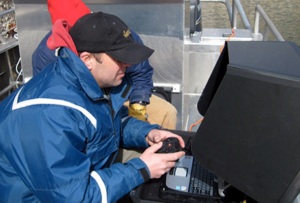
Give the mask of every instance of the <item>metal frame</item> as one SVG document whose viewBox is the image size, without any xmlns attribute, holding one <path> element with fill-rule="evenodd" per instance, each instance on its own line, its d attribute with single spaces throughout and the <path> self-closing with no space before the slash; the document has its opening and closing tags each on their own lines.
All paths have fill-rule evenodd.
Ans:
<svg viewBox="0 0 300 203">
<path fill-rule="evenodd" d="M 0 12 L 0 17 L 4 16 L 5 15 L 9 14 L 15 11 L 15 10 L 16 9 L 13 8 Z M 3 37 L 2 38 L 2 33 L 0 33 L 0 44 L 7 44 L 9 40 Z"/>
<path fill-rule="evenodd" d="M 9 72 L 9 85 L 2 90 L 0 92 L 0 97 L 2 96 L 17 86 L 23 84 L 23 82 L 21 81 L 14 81 L 12 78 L 13 76 L 11 63 L 9 54 L 9 50 L 17 46 L 18 46 L 18 40 L 14 38 L 11 38 L 7 39 L 3 37 L 1 33 L 0 34 L 0 54 L 5 53 L 7 60 L 7 64 Z M 16 9 L 13 8 L 0 12 L 0 17 L 11 13 L 15 11 L 15 10 Z M 0 75 L 2 74 L 1 72 Z"/>
<path fill-rule="evenodd" d="M 271 31 L 275 38 L 279 41 L 285 41 L 279 32 L 276 28 L 275 26 L 269 18 L 267 14 L 265 12 L 260 5 L 257 5 L 255 11 L 255 19 L 254 34 L 258 34 L 259 32 L 259 28 L 260 14 L 265 22 L 265 31 L 263 35 L 263 40 L 266 41 L 268 40 L 269 32 Z"/>
</svg>

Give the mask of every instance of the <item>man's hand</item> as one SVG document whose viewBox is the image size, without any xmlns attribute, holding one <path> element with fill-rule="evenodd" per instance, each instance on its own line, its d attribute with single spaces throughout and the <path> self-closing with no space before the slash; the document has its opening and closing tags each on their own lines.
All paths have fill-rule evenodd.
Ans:
<svg viewBox="0 0 300 203">
<path fill-rule="evenodd" d="M 173 167 L 175 166 L 175 161 L 185 155 L 185 152 L 181 151 L 175 153 L 163 154 L 154 153 L 162 147 L 162 142 L 158 143 L 154 144 L 145 150 L 143 154 L 140 157 L 141 160 L 145 162 L 146 166 L 147 165 L 150 172 L 150 178 L 159 178 Z"/>
<path fill-rule="evenodd" d="M 184 148 L 185 146 L 185 144 L 181 136 L 175 134 L 168 131 L 162 130 L 154 129 L 150 131 L 146 137 L 146 140 L 149 146 L 153 145 L 154 143 L 158 143 L 166 139 L 167 138 L 172 137 L 176 137 L 179 141 L 181 147 Z"/>
</svg>

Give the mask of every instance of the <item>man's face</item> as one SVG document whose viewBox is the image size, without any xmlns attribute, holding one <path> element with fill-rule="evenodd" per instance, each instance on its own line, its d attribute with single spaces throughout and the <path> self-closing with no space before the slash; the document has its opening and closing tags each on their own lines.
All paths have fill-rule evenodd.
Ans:
<svg viewBox="0 0 300 203">
<path fill-rule="evenodd" d="M 130 64 L 127 64 L 119 61 L 115 59 L 104 53 L 100 53 L 96 54 L 92 54 L 93 56 L 91 60 L 91 64 L 92 68 L 90 70 L 92 74 L 96 80 L 100 88 L 106 88 L 120 85 L 122 83 L 122 79 L 125 75 L 126 68 L 130 66 Z"/>
</svg>

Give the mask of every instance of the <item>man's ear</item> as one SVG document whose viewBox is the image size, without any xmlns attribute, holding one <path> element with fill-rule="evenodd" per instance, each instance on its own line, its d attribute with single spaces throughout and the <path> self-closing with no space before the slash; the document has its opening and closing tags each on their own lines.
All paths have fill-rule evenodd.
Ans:
<svg viewBox="0 0 300 203">
<path fill-rule="evenodd" d="M 91 65 L 93 64 L 92 61 L 93 58 L 91 53 L 85 52 L 81 52 L 79 56 L 82 61 L 83 61 L 90 71 L 91 71 L 93 66 Z"/>
</svg>

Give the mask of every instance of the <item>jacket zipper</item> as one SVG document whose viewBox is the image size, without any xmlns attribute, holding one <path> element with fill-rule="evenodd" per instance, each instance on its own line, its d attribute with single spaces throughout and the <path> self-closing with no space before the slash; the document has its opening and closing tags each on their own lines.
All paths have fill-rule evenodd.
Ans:
<svg viewBox="0 0 300 203">
<path fill-rule="evenodd" d="M 112 122 L 114 131 L 114 135 L 116 138 L 116 130 L 114 120 L 115 111 L 113 109 L 111 100 L 111 96 L 109 95 L 108 101 L 108 105 L 110 109 L 110 115 L 111 113 Z M 112 154 L 111 159 L 108 165 L 109 166 L 111 166 L 116 157 L 117 154 L 115 153 L 119 151 L 116 151 Z"/>
</svg>

